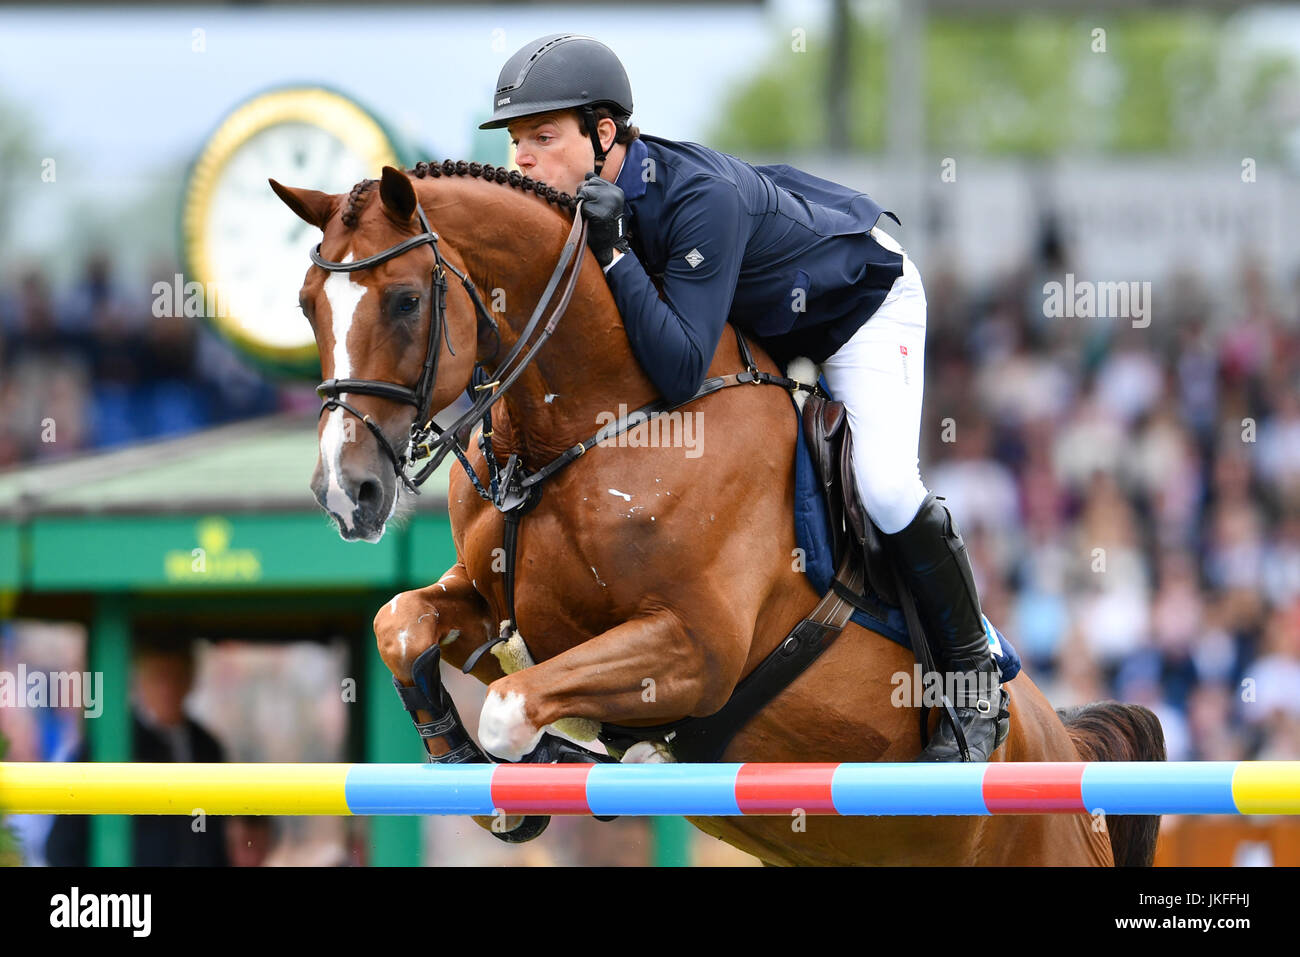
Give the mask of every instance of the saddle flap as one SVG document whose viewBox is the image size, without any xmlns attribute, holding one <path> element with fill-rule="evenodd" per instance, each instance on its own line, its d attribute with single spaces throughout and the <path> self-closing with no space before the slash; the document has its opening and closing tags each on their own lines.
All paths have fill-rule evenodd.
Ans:
<svg viewBox="0 0 1300 957">
<path fill-rule="evenodd" d="M 898 598 L 891 566 L 891 559 L 883 536 L 870 520 L 858 495 L 853 453 L 853 436 L 847 424 L 847 414 L 843 403 L 814 394 L 807 399 L 802 411 L 802 427 L 829 512 L 835 565 L 839 567 L 847 548 L 852 550 L 864 566 L 863 576 L 870 590 L 888 604 L 897 605 Z"/>
<path fill-rule="evenodd" d="M 831 400 L 822 402 L 820 416 L 820 427 L 825 437 L 829 440 L 833 439 L 847 420 L 846 409 L 842 402 Z"/>
<path fill-rule="evenodd" d="M 802 409 L 801 420 L 805 438 L 819 478 L 825 488 L 837 478 L 835 466 L 836 446 L 842 435 L 848 435 L 844 425 L 847 419 L 844 404 L 813 393 L 807 399 Z"/>
<path fill-rule="evenodd" d="M 864 574 L 870 588 L 885 602 L 896 606 L 899 601 L 892 568 L 892 556 L 887 548 L 884 536 L 869 517 L 859 496 L 855 475 L 852 432 L 846 429 L 839 450 L 839 485 L 843 495 L 845 521 L 855 541 L 860 544 L 864 560 Z"/>
<path fill-rule="evenodd" d="M 837 567 L 845 544 L 842 497 L 836 486 L 839 481 L 839 471 L 836 463 L 838 442 L 849 432 L 843 426 L 846 416 L 843 404 L 814 393 L 807 398 L 801 412 L 801 427 L 828 510 L 832 537 L 832 549 Z"/>
<path fill-rule="evenodd" d="M 838 460 L 835 464 L 839 472 L 839 486 L 843 494 L 846 523 L 857 541 L 863 542 L 868 535 L 866 526 L 870 524 L 858 495 L 853 460 L 853 436 L 847 429 L 839 448 Z"/>
</svg>

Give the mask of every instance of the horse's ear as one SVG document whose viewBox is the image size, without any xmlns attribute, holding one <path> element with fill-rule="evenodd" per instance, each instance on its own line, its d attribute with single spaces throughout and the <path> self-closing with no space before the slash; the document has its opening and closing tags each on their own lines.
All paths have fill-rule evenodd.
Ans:
<svg viewBox="0 0 1300 957">
<path fill-rule="evenodd" d="M 418 201 L 413 185 L 406 174 L 390 166 L 384 166 L 382 172 L 380 190 L 381 203 L 396 214 L 399 220 L 404 222 L 412 216 Z"/>
<path fill-rule="evenodd" d="M 334 212 L 334 197 L 330 194 L 303 188 L 286 187 L 272 179 L 268 179 L 268 183 L 279 198 L 298 216 L 306 222 L 323 230 Z"/>
</svg>

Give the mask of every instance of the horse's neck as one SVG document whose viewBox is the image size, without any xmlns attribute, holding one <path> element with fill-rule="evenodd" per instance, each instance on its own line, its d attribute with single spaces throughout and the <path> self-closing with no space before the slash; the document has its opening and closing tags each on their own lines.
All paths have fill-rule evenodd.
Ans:
<svg viewBox="0 0 1300 957">
<path fill-rule="evenodd" d="M 493 420 L 498 453 L 518 452 L 527 464 L 536 467 L 595 432 L 606 420 L 601 414 L 616 413 L 621 402 L 632 410 L 654 399 L 655 391 L 633 357 L 619 313 L 598 265 L 592 260 L 585 263 L 572 298 L 554 332 L 503 399 L 506 414 Z M 464 259 L 485 301 L 491 306 L 499 290 L 505 297 L 505 314 L 498 357 L 504 357 L 519 338 L 559 260 L 570 221 L 556 217 L 553 212 L 522 195 L 518 197 L 521 220 L 497 226 L 486 226 L 481 216 L 464 220 L 465 233 L 454 233 L 442 226 Z M 560 296 L 564 278 L 523 352 L 536 341 Z M 494 343 L 480 343 L 480 352 L 491 354 Z M 486 189 L 507 190 L 505 186 L 482 184 Z"/>
</svg>

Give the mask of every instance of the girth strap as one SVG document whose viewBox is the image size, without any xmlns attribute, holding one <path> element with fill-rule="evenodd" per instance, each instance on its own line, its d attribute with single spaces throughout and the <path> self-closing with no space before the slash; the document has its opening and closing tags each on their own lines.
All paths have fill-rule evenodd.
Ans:
<svg viewBox="0 0 1300 957">
<path fill-rule="evenodd" d="M 516 628 L 518 620 L 515 605 L 515 571 L 517 558 L 520 523 L 523 516 L 537 505 L 541 497 L 541 489 L 533 487 L 529 489 L 522 500 L 504 513 L 504 530 L 503 537 L 504 559 L 504 595 L 507 614 L 510 621 Z"/>
<path fill-rule="evenodd" d="M 841 597 L 836 589 L 830 589 L 810 615 L 801 621 L 778 646 L 738 684 L 726 704 L 712 715 L 686 718 L 666 724 L 649 727 L 637 727 L 603 724 L 599 738 L 605 743 L 624 751 L 638 741 L 663 739 L 670 744 L 678 761 L 709 763 L 719 761 L 736 734 L 760 711 L 807 669 L 835 640 L 851 617 L 855 605 Z M 860 592 L 863 582 L 860 569 L 846 558 L 834 578 L 852 593 Z"/>
<path fill-rule="evenodd" d="M 524 486 L 520 479 L 523 468 L 518 455 L 512 454 L 500 474 L 494 503 L 504 516 L 503 539 L 504 566 L 503 573 L 504 600 L 507 617 L 498 636 L 485 641 L 470 654 L 462 668 L 463 673 L 469 674 L 486 651 L 498 644 L 509 640 L 511 635 L 518 632 L 518 620 L 515 605 L 515 588 L 519 533 L 522 518 L 540 502 L 542 490 L 539 485 Z"/>
</svg>

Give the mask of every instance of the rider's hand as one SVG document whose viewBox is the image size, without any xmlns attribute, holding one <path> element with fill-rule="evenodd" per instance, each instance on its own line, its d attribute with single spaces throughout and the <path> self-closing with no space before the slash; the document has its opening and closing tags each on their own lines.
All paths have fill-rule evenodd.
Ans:
<svg viewBox="0 0 1300 957">
<path fill-rule="evenodd" d="M 615 249 L 626 253 L 630 247 L 625 232 L 624 207 L 625 197 L 621 188 L 589 171 L 584 182 L 577 191 L 576 198 L 583 201 L 582 214 L 588 222 L 587 242 L 603 269 L 611 263 Z"/>
</svg>

